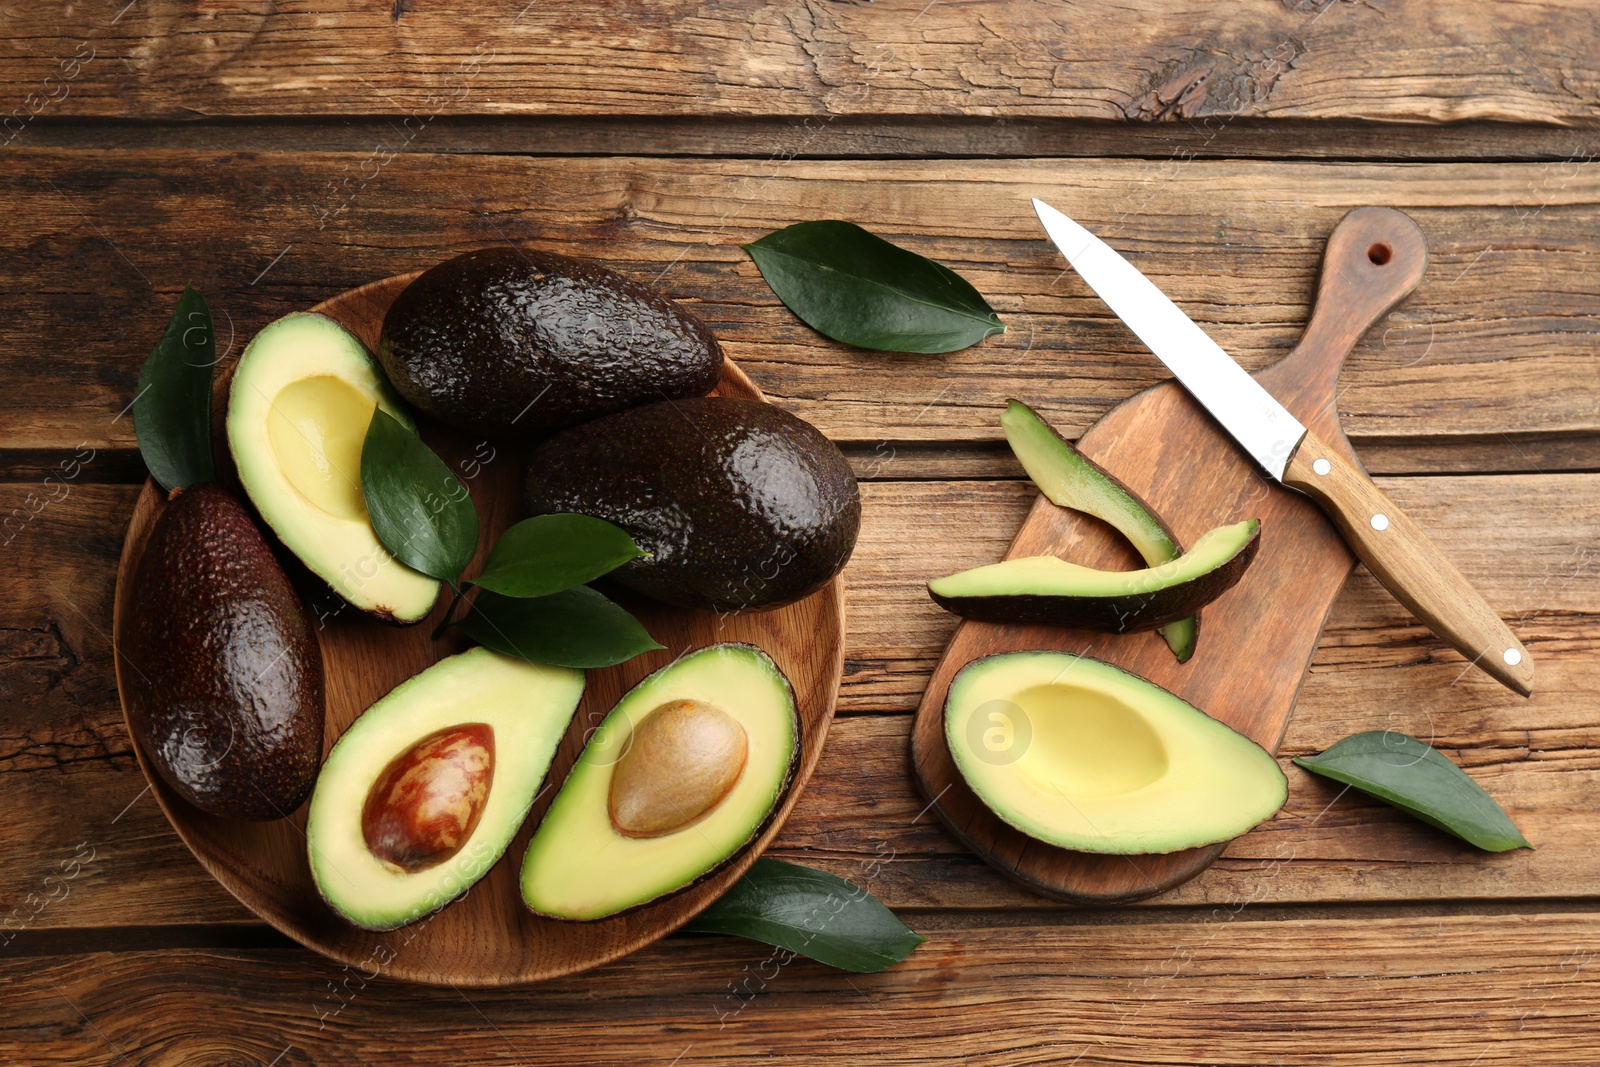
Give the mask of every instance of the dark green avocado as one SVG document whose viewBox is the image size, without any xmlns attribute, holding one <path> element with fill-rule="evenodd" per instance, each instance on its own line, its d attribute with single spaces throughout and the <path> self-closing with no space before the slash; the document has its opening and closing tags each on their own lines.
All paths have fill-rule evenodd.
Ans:
<svg viewBox="0 0 1600 1067">
<path fill-rule="evenodd" d="M 226 817 L 271 821 L 294 812 L 311 794 L 321 755 L 324 720 L 324 667 L 314 629 L 286 575 L 240 502 L 225 489 L 205 483 L 179 491 L 154 526 L 137 567 L 119 647 L 130 728 L 154 768 L 175 791 L 204 812 Z"/>
<path fill-rule="evenodd" d="M 1020 557 L 965 571 L 929 582 L 930 595 L 942 607 L 965 618 L 1005 623 L 1039 623 L 1117 633 L 1154 629 L 1191 615 L 1239 582 L 1259 548 L 1260 521 L 1254 519 L 1211 530 L 1197 539 L 1189 552 L 1160 566 L 1134 571 L 1105 571 L 1074 564 L 1054 556 Z"/>
<path fill-rule="evenodd" d="M 819 430 L 793 415 L 760 401 L 715 397 L 657 403 L 615 414 L 566 430 L 535 448 L 529 456 L 524 499 L 529 514 L 577 512 L 605 519 L 625 529 L 649 556 L 626 564 L 610 576 L 623 584 L 666 603 L 724 611 L 774 607 L 800 599 L 825 585 L 848 561 L 859 529 L 860 503 L 856 481 L 845 457 Z"/>
<path fill-rule="evenodd" d="M 599 266 L 543 251 L 498 246 L 467 253 L 434 266 L 415 279 L 389 307 L 377 354 L 395 389 L 414 406 L 448 425 L 495 438 L 531 441 L 584 421 L 654 401 L 703 396 L 717 384 L 722 364 L 721 349 L 708 326 L 660 293 Z"/>
</svg>

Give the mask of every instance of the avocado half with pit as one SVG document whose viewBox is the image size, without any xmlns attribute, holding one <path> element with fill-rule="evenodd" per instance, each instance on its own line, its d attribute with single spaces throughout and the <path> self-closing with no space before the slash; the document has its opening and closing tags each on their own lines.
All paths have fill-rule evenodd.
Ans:
<svg viewBox="0 0 1600 1067">
<path fill-rule="evenodd" d="M 381 544 L 370 522 L 361 485 L 361 454 L 374 409 L 379 407 L 409 428 L 410 417 L 361 342 L 336 322 L 316 313 L 295 313 L 272 322 L 255 336 L 241 357 L 230 388 L 226 433 L 240 480 L 257 511 L 286 547 L 352 606 L 390 621 L 410 623 L 427 616 L 437 598 L 440 583 L 401 564 Z"/>
<path fill-rule="evenodd" d="M 585 687 L 582 671 L 530 663 L 479 647 L 443 660 L 395 688 L 356 719 L 327 755 L 312 796 L 306 831 L 311 870 L 320 894 L 337 912 L 356 925 L 373 930 L 392 930 L 446 905 L 481 878 L 502 855 L 526 817 Z"/>
<path fill-rule="evenodd" d="M 1123 483 L 1080 452 L 1026 404 L 1011 399 L 1000 419 L 1008 443 L 1035 485 L 1051 502 L 1098 518 L 1119 530 L 1150 567 L 1158 567 L 1184 554 L 1174 532 L 1149 505 Z M 1193 654 L 1197 640 L 1200 616 L 1187 614 L 1157 627 L 1179 662 L 1186 662 Z"/>
<path fill-rule="evenodd" d="M 1117 633 L 1145 631 L 1191 615 L 1237 584 L 1254 557 L 1259 543 L 1260 521 L 1254 519 L 1211 530 L 1198 538 L 1188 553 L 1157 567 L 1133 571 L 1106 571 L 1078 565 L 1053 556 L 1021 557 L 965 571 L 929 582 L 930 595 L 941 607 L 967 618 L 994 622 L 1037 623 Z"/>
<path fill-rule="evenodd" d="M 787 679 L 762 650 L 746 644 L 719 644 L 695 651 L 654 672 L 625 694 L 596 730 L 530 842 L 522 867 L 522 898 L 534 912 L 558 919 L 591 920 L 613 915 L 688 886 L 723 864 L 756 835 L 783 797 L 799 752 L 799 726 L 793 694 Z"/>
<path fill-rule="evenodd" d="M 1288 784 L 1274 757 L 1259 745 L 1155 684 L 1096 659 L 1052 651 L 1021 651 L 982 658 L 965 666 L 951 683 L 945 707 L 945 736 L 954 761 L 973 792 L 998 818 L 1033 838 L 1067 849 L 1110 854 L 1165 853 L 1232 839 L 1273 815 L 1285 802 Z"/>
</svg>

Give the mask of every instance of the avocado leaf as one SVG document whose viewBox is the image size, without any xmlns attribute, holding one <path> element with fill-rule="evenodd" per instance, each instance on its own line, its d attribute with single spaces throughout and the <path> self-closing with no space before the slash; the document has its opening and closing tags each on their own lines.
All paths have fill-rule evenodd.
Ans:
<svg viewBox="0 0 1600 1067">
<path fill-rule="evenodd" d="M 506 596 L 486 589 L 479 592 L 460 624 L 466 635 L 492 650 L 538 663 L 579 668 L 602 667 L 620 663 L 646 651 L 661 648 L 631 614 L 592 588 L 580 586 L 545 596 L 529 598 Z"/>
<path fill-rule="evenodd" d="M 1006 328 L 994 311 L 974 287 L 949 268 L 890 243 L 849 222 L 826 220 L 795 224 L 744 246 L 775 294 L 804 322 L 832 339 L 863 348 L 912 353 L 943 353 L 963 349 Z"/>
<path fill-rule="evenodd" d="M 476 550 L 479 531 L 477 514 L 466 488 L 419 436 L 380 408 L 375 408 L 361 455 L 361 484 L 371 524 L 381 542 L 403 565 L 454 586 Z"/>
<path fill-rule="evenodd" d="M 1344 783 L 1388 803 L 1433 826 L 1485 850 L 1496 852 L 1532 847 L 1502 809 L 1469 775 L 1432 747 L 1415 738 L 1393 731 L 1370 731 L 1347 737 L 1317 756 L 1294 759 L 1295 764 L 1311 772 Z"/>
<path fill-rule="evenodd" d="M 492 546 L 482 572 L 469 583 L 507 596 L 528 598 L 545 596 L 591 582 L 633 559 L 645 555 L 624 530 L 605 520 L 581 514 L 562 513 L 536 516 L 520 522 L 506 530 Z"/>
<path fill-rule="evenodd" d="M 776 859 L 760 858 L 732 888 L 683 927 L 686 931 L 735 935 L 761 941 L 840 969 L 860 973 L 878 973 L 900 962 L 927 939 L 911 930 L 884 905 L 864 889 L 832 874 Z"/>
<path fill-rule="evenodd" d="M 212 382 L 216 357 L 212 315 L 202 294 L 186 284 L 163 335 L 142 366 L 132 410 L 140 453 L 153 478 L 167 491 L 213 481 L 215 474 L 211 429 Z"/>
</svg>

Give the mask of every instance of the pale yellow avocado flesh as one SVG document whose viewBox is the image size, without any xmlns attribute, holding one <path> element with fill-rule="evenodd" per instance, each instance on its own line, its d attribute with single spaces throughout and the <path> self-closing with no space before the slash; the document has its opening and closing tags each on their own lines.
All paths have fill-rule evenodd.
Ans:
<svg viewBox="0 0 1600 1067">
<path fill-rule="evenodd" d="M 1271 816 L 1286 800 L 1287 782 L 1274 757 L 1258 745 L 1157 685 L 1101 661 L 1053 651 L 1022 651 L 977 659 L 958 673 L 950 688 L 945 707 L 946 739 L 953 758 L 972 791 L 1002 820 L 1031 837 L 1068 849 L 1099 853 L 1164 853 L 1231 839 Z"/>
<path fill-rule="evenodd" d="M 583 671 L 529 663 L 479 647 L 443 660 L 403 683 L 370 707 L 344 732 L 323 763 L 310 803 L 306 833 L 311 870 L 322 897 L 348 920 L 367 929 L 388 930 L 409 923 L 450 902 L 484 875 L 502 855 L 526 817 L 584 689 Z M 489 791 L 476 827 L 454 856 L 435 866 L 407 873 L 375 856 L 367 845 L 362 826 L 363 805 L 373 785 L 392 760 L 435 731 L 464 723 L 485 723 L 493 730 L 495 761 Z"/>
<path fill-rule="evenodd" d="M 1171 561 L 1153 567 L 1128 571 L 1112 571 L 1086 567 L 1055 556 L 1019 557 L 962 571 L 930 582 L 930 590 L 947 597 L 1013 595 L 1129 596 L 1182 584 L 1215 570 L 1243 549 L 1260 529 L 1259 520 L 1251 520 L 1210 530 L 1199 537 L 1188 552 Z"/>
<path fill-rule="evenodd" d="M 590 920 L 612 915 L 687 886 L 726 861 L 756 834 L 782 797 L 798 748 L 798 720 L 790 684 L 765 653 L 750 645 L 721 644 L 695 651 L 654 672 L 625 694 L 595 732 L 532 839 L 522 865 L 522 892 L 525 903 L 535 912 L 556 918 Z M 665 703 L 688 699 L 712 704 L 734 718 L 745 731 L 748 747 L 744 770 L 730 791 L 706 815 L 682 829 L 656 837 L 627 837 L 612 825 L 608 802 L 613 767 L 626 751 L 633 726 Z"/>
<path fill-rule="evenodd" d="M 437 599 L 440 583 L 397 562 L 379 541 L 368 518 L 360 483 L 361 450 L 375 406 L 410 427 L 405 409 L 360 341 L 332 320 L 317 314 L 297 313 L 278 319 L 256 335 L 241 357 L 231 385 L 227 421 L 228 440 L 242 484 L 259 513 L 286 546 L 342 597 L 356 608 L 408 623 L 424 618 Z"/>
</svg>

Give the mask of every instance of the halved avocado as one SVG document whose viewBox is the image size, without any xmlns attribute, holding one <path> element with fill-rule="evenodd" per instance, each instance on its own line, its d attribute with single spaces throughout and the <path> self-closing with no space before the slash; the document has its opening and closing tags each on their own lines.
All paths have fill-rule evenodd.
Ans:
<svg viewBox="0 0 1600 1067">
<path fill-rule="evenodd" d="M 396 929 L 450 903 L 486 873 L 500 857 L 524 821 L 584 689 L 583 671 L 535 664 L 476 647 L 443 660 L 395 688 L 356 719 L 327 755 L 312 797 L 306 829 L 311 869 L 320 894 L 351 923 L 372 930 Z"/>
<path fill-rule="evenodd" d="M 1135 571 L 1105 571 L 1078 565 L 1053 556 L 1021 557 L 971 569 L 929 582 L 930 595 L 941 607 L 967 618 L 1000 622 L 1037 623 L 1123 633 L 1153 629 L 1194 613 L 1237 583 L 1256 554 L 1260 522 L 1254 519 L 1211 530 L 1199 538 L 1189 552 L 1161 566 Z"/>
<path fill-rule="evenodd" d="M 777 805 L 789 781 L 798 752 L 799 728 L 793 693 L 787 680 L 764 651 L 746 644 L 718 644 L 695 651 L 654 672 L 625 694 L 597 729 L 530 842 L 522 867 L 522 899 L 536 913 L 561 919 L 592 920 L 615 914 L 688 886 L 725 862 L 756 835 Z"/>
<path fill-rule="evenodd" d="M 952 681 L 944 710 L 948 748 L 970 788 L 1000 819 L 1033 838 L 1070 850 L 1116 854 L 1165 853 L 1231 839 L 1271 816 L 1286 800 L 1287 782 L 1274 757 L 1260 746 L 1157 685 L 1099 660 L 1053 651 L 1022 651 L 981 658 L 965 666 Z"/>
<path fill-rule="evenodd" d="M 1151 568 L 1176 559 L 1184 553 L 1173 532 L 1140 497 L 1080 452 L 1027 405 L 1011 399 L 1000 421 L 1011 448 L 1036 486 L 1053 503 L 1100 518 L 1122 533 Z M 1197 616 L 1176 618 L 1158 628 L 1179 662 L 1186 662 L 1192 655 L 1196 644 L 1199 621 Z"/>
<path fill-rule="evenodd" d="M 227 419 L 228 440 L 242 484 L 261 517 L 299 559 L 351 605 L 391 621 L 410 623 L 427 616 L 437 598 L 440 583 L 401 564 L 383 547 L 370 524 L 360 481 L 360 457 L 375 406 L 409 427 L 412 421 L 360 340 L 334 321 L 318 314 L 296 313 L 274 321 L 257 334 L 243 353 L 232 380 Z"/>
</svg>

